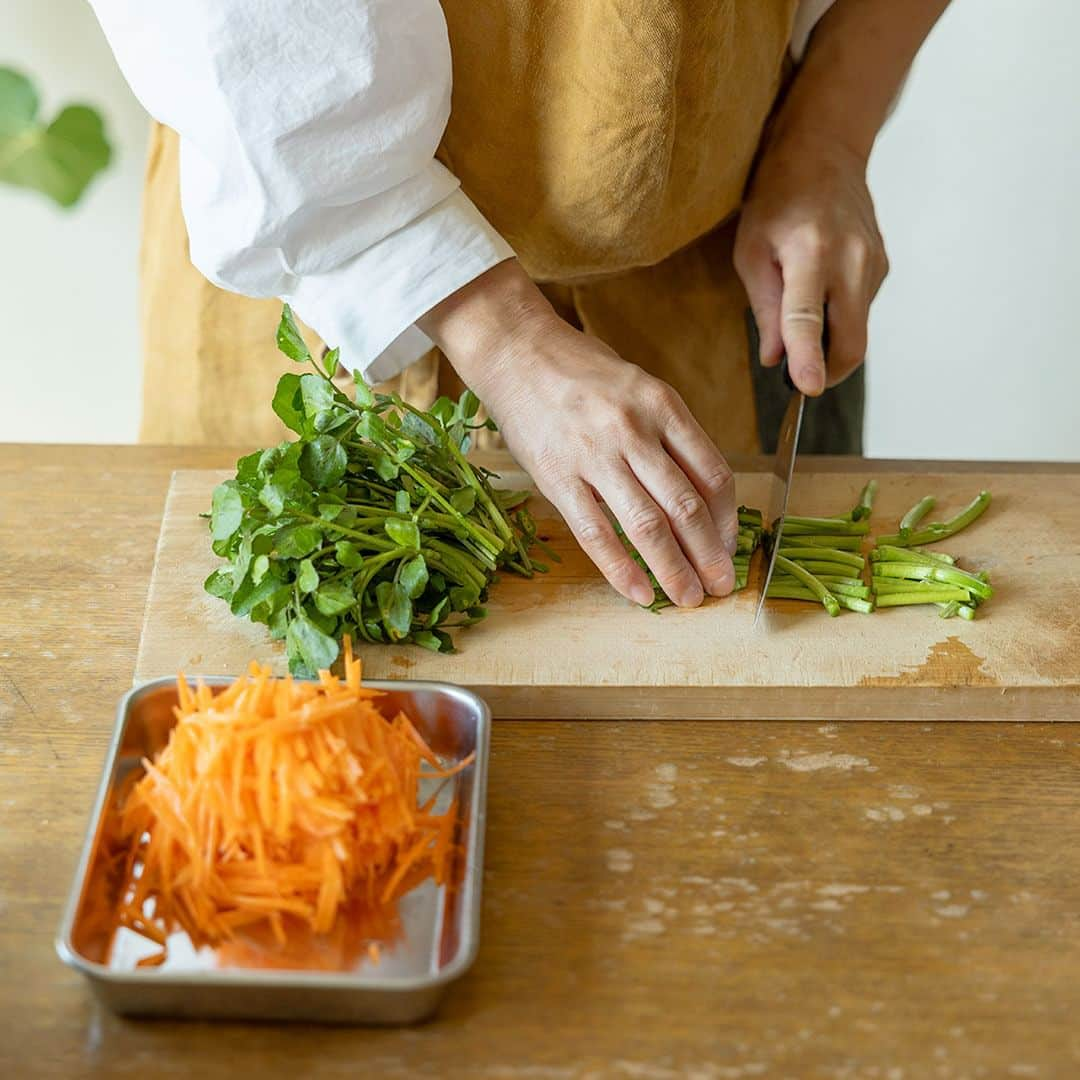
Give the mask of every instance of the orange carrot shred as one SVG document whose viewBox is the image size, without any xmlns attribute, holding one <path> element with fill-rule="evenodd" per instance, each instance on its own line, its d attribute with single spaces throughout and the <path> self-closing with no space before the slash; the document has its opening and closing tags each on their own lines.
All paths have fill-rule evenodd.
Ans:
<svg viewBox="0 0 1080 1080">
<path fill-rule="evenodd" d="M 443 813 L 434 812 L 440 792 L 420 794 L 421 781 L 451 778 L 474 761 L 472 755 L 449 766 L 438 758 L 407 715 L 386 716 L 376 707 L 379 693 L 361 685 L 361 663 L 347 638 L 343 650 L 344 678 L 322 671 L 317 682 L 274 678 L 269 668 L 252 661 L 247 674 L 219 692 L 178 675 L 176 721 L 166 746 L 145 766 L 142 776 L 122 789 L 118 805 L 119 864 L 126 868 L 118 923 L 156 943 L 162 950 L 137 962 L 140 967 L 157 967 L 167 959 L 167 935 L 182 929 L 196 947 L 229 945 L 228 955 L 253 963 L 276 963 L 267 957 L 277 948 L 283 964 L 298 965 L 307 949 L 320 967 L 334 944 L 348 943 L 352 959 L 364 951 L 373 964 L 400 931 L 397 901 L 424 880 L 449 881 L 459 862 L 453 840 L 458 828 L 457 800 Z"/>
</svg>

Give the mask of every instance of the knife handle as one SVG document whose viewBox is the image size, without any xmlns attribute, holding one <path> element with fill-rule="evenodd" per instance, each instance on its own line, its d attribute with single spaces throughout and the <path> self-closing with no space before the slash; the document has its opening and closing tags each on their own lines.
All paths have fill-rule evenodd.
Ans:
<svg viewBox="0 0 1080 1080">
<path fill-rule="evenodd" d="M 828 320 L 828 304 L 826 303 L 823 308 L 824 323 L 822 334 L 822 347 L 825 364 L 827 368 L 830 339 Z M 788 360 L 786 352 L 781 359 L 782 378 L 789 390 L 793 391 L 797 389 L 794 384 L 788 369 Z M 752 313 L 749 318 L 753 320 Z"/>
</svg>

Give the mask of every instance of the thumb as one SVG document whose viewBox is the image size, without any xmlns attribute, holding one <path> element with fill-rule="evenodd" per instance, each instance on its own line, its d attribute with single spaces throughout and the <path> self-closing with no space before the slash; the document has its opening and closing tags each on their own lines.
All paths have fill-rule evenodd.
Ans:
<svg viewBox="0 0 1080 1080">
<path fill-rule="evenodd" d="M 825 323 L 823 275 L 817 265 L 800 262 L 784 268 L 784 282 L 781 306 L 781 334 L 787 355 L 790 375 L 798 389 L 809 396 L 821 395 L 826 383 L 825 361 L 822 339 Z"/>
</svg>

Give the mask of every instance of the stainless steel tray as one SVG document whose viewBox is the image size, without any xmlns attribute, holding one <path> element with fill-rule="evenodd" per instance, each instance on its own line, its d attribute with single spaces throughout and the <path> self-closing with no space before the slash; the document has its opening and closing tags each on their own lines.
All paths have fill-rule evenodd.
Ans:
<svg viewBox="0 0 1080 1080">
<path fill-rule="evenodd" d="M 344 972 L 233 967 L 206 949 L 196 953 L 182 934 L 170 937 L 168 961 L 158 968 L 135 968 L 138 940 L 107 950 L 101 920 L 89 898 L 105 894 L 102 832 L 115 800 L 116 787 L 144 756 L 151 757 L 167 740 L 177 699 L 174 679 L 158 679 L 133 689 L 120 701 L 115 728 L 72 888 L 55 943 L 60 959 L 84 975 L 105 1006 L 126 1015 L 389 1024 L 412 1023 L 432 1014 L 448 985 L 470 968 L 478 948 L 482 880 L 490 711 L 485 703 L 473 693 L 449 684 L 422 681 L 364 682 L 387 694 L 377 701 L 392 714 L 404 708 L 436 753 L 450 761 L 475 751 L 475 762 L 453 779 L 463 824 L 459 841 L 462 861 L 452 876 L 458 885 L 450 890 L 427 882 L 401 900 L 403 940 L 375 966 L 363 960 Z M 230 678 L 208 677 L 203 680 L 212 687 L 228 686 Z"/>
</svg>

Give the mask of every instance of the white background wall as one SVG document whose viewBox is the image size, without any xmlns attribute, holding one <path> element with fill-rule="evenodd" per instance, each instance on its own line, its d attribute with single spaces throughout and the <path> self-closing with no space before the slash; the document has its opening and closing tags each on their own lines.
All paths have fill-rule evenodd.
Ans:
<svg viewBox="0 0 1080 1080">
<path fill-rule="evenodd" d="M 1079 270 L 1075 252 L 1080 235 L 1080 63 L 1080 5 L 1057 0 L 955 0 L 924 50 L 872 162 L 871 181 L 894 269 L 872 317 L 867 453 L 877 456 L 1080 460 Z M 75 211 L 64 214 L 33 194 L 0 187 L 0 310 L 3 314 L 1 441 L 128 442 L 136 436 L 139 390 L 136 306 L 139 200 L 146 139 L 146 118 L 127 90 L 85 0 L 5 0 L 0 7 L 0 63 L 28 70 L 41 84 L 47 113 L 75 98 L 103 107 L 118 158 Z"/>
</svg>

